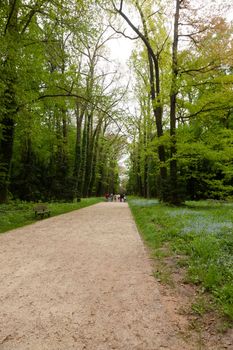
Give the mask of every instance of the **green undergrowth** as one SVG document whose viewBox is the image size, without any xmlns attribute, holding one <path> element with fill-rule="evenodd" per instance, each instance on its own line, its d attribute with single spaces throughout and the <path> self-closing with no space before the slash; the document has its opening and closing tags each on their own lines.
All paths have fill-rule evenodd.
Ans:
<svg viewBox="0 0 233 350">
<path fill-rule="evenodd" d="M 130 199 L 129 204 L 136 221 L 138 227 L 144 240 L 152 249 L 152 254 L 166 262 L 167 253 L 179 258 L 175 260 L 176 267 L 181 267 L 186 269 L 185 281 L 200 286 L 202 290 L 212 297 L 218 309 L 232 322 L 233 320 L 233 203 L 225 203 L 214 201 L 187 201 L 183 207 L 174 207 L 161 204 L 155 200 Z"/>
<path fill-rule="evenodd" d="M 33 208 L 37 204 L 26 202 L 12 201 L 7 204 L 0 204 L 0 233 L 32 223 L 39 220 L 35 218 Z M 51 216 L 54 216 L 65 213 L 92 205 L 103 200 L 100 198 L 85 198 L 78 202 L 73 202 L 68 203 L 58 202 L 45 203 L 51 211 Z"/>
</svg>

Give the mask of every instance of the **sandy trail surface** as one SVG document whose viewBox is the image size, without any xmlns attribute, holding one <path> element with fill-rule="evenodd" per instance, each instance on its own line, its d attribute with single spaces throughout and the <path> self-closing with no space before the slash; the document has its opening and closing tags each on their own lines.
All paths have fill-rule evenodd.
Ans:
<svg viewBox="0 0 233 350">
<path fill-rule="evenodd" d="M 83 350 L 110 350 L 115 349 L 132 350 L 192 349 L 179 336 L 177 330 L 161 300 L 148 255 L 140 238 L 127 203 L 101 203 L 90 207 L 41 221 L 29 226 L 14 230 L 0 236 L 0 350 Z"/>
</svg>

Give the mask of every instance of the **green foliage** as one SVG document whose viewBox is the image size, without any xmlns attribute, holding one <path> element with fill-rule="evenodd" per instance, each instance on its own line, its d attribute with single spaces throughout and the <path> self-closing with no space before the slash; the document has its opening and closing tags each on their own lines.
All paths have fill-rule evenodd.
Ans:
<svg viewBox="0 0 233 350">
<path fill-rule="evenodd" d="M 233 236 L 232 232 L 233 226 L 233 204 L 214 201 L 199 201 L 195 202 L 191 201 L 187 202 L 185 206 L 177 208 L 160 204 L 156 201 L 152 200 L 131 199 L 129 203 L 139 229 L 144 239 L 155 252 L 164 247 L 168 244 L 176 255 L 182 256 L 181 265 L 186 268 L 187 273 L 186 277 L 186 281 L 202 286 L 202 290 L 210 293 L 214 298 L 222 312 L 233 321 Z M 204 312 L 203 307 L 197 312 Z M 200 306 L 193 307 L 200 309 Z"/>
<path fill-rule="evenodd" d="M 232 26 L 219 14 L 211 13 L 208 19 L 202 17 L 193 9 L 191 3 L 180 9 L 180 19 L 187 15 L 192 21 L 187 20 L 187 27 L 179 24 L 177 29 L 180 41 L 183 33 L 187 40 L 184 45 L 178 45 L 178 58 L 174 61 L 174 45 L 169 41 L 171 36 L 164 25 L 165 20 L 164 16 L 170 16 L 160 2 L 153 3 L 129 1 L 139 12 L 144 14 L 144 21 L 138 27 L 147 38 L 155 54 L 158 58 L 160 78 L 156 77 L 156 84 L 160 86 L 160 92 L 152 106 L 161 105 L 163 112 L 162 116 L 163 124 L 163 136 L 161 137 L 156 129 L 158 122 L 153 123 L 151 106 L 147 107 L 150 96 L 150 88 L 148 54 L 144 41 L 136 49 L 131 60 L 137 83 L 134 90 L 138 103 L 139 112 L 135 122 L 135 127 L 132 133 L 134 146 L 130 148 L 131 154 L 129 168 L 129 184 L 128 189 L 130 193 L 142 195 L 146 197 L 157 196 L 166 189 L 166 194 L 161 199 L 169 203 L 178 204 L 189 198 L 195 199 L 206 198 L 224 199 L 233 195 L 232 179 L 232 150 L 233 130 L 232 59 L 233 55 L 232 46 Z M 160 176 L 159 171 L 160 165 L 156 153 L 162 144 L 165 149 L 165 160 L 163 165 L 168 174 L 164 181 L 158 181 Z M 175 91 L 176 94 L 173 109 L 170 97 Z M 158 6 L 159 11 L 153 11 L 152 6 Z M 173 123 L 170 122 L 173 114 Z"/>
<path fill-rule="evenodd" d="M 107 74 L 100 61 L 107 55 L 105 48 L 105 28 L 103 22 L 103 12 L 96 1 L 71 1 L 67 2 L 55 1 L 57 2 L 40 1 L 29 6 L 25 1 L 7 2 L 1 4 L 0 37 L 1 56 L 0 61 L 0 202 L 5 202 L 11 197 L 29 201 L 65 200 L 71 201 L 78 196 L 100 195 L 110 187 L 116 189 L 119 181 L 117 161 L 119 157 L 117 130 L 114 129 L 115 121 L 120 115 L 117 105 L 123 92 L 105 81 Z M 102 147 L 101 139 L 106 139 L 106 146 Z"/>
<path fill-rule="evenodd" d="M 118 102 L 124 100 L 125 91 L 119 86 L 120 77 L 109 72 L 116 71 L 112 63 L 105 67 L 102 60 L 109 60 L 106 45 L 108 32 L 104 25 L 106 14 L 100 6 L 110 6 L 108 1 L 59 1 L 54 2 L 44 1 L 34 2 L 29 6 L 27 1 L 2 2 L 0 9 L 0 202 L 7 201 L 7 196 L 28 200 L 66 199 L 71 200 L 79 194 L 85 196 L 117 191 L 119 186 L 119 167 L 117 163 L 122 155 L 121 145 L 126 143 L 126 139 L 119 132 L 125 124 L 133 141 L 130 147 L 128 191 L 146 197 L 157 196 L 169 202 L 182 202 L 184 198 L 211 198 L 222 199 L 233 195 L 232 131 L 233 127 L 232 99 L 232 28 L 220 15 L 210 19 L 208 23 L 193 20 L 190 24 L 197 36 L 184 47 L 179 45 L 177 80 L 173 82 L 172 47 L 167 22 L 170 13 L 166 5 L 152 1 L 143 2 L 129 1 L 127 6 L 136 10 L 142 21 L 139 28 L 147 37 L 152 50 L 158 59 L 158 72 L 155 82 L 157 97 L 151 102 L 151 87 L 147 47 L 138 44 L 131 57 L 131 66 L 135 73 L 134 95 L 138 102 L 137 115 L 129 116 Z M 177 135 L 171 137 L 169 133 L 169 117 L 171 85 L 177 92 Z M 161 106 L 163 135 L 158 138 L 157 117 Z M 177 161 L 177 181 L 172 178 L 171 165 Z M 161 169 L 168 173 L 163 179 Z M 166 151 L 161 158 L 161 147 Z M 188 6 L 186 10 L 196 16 Z M 180 35 L 183 29 L 179 26 Z"/>
<path fill-rule="evenodd" d="M 232 178 L 233 180 L 233 169 L 232 144 L 233 134 L 232 130 L 226 129 L 218 125 L 205 126 L 202 121 L 197 121 L 190 126 L 186 126 L 178 128 L 178 134 L 177 138 L 178 142 L 178 155 L 181 177 L 182 180 L 186 186 L 188 196 L 193 199 L 207 198 L 220 199 L 224 199 L 233 195 Z"/>
</svg>

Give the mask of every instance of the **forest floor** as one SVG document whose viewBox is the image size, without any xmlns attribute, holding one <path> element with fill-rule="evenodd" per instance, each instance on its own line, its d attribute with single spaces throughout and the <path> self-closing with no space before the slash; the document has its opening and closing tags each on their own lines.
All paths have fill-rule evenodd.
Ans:
<svg viewBox="0 0 233 350">
<path fill-rule="evenodd" d="M 117 349 L 121 350 L 200 349 L 227 349 L 220 343 L 199 343 L 198 338 L 190 336 L 188 319 L 178 311 L 182 304 L 182 300 L 169 295 L 169 291 L 158 283 L 153 276 L 152 262 L 140 237 L 129 209 L 127 203 L 102 203 L 66 214 L 43 220 L 31 225 L 8 232 L 0 237 L 0 273 L 1 277 L 0 290 L 0 350 L 72 350 L 106 350 Z"/>
</svg>

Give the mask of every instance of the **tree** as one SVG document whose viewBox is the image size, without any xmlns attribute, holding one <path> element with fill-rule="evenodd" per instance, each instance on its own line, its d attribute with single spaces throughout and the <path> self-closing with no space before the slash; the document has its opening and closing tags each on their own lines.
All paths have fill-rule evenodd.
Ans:
<svg viewBox="0 0 233 350">
<path fill-rule="evenodd" d="M 57 2 L 39 1 L 32 6 L 25 1 L 4 3 L 3 13 L 8 14 L 8 20 L 1 22 L 3 33 L 11 30 L 14 26 L 14 41 L 9 41 L 10 35 L 4 33 L 2 47 L 9 56 L 7 64 L 3 65 L 6 55 L 2 57 L 1 71 L 4 72 L 1 86 L 2 110 L 0 136 L 1 148 L 0 155 L 2 202 L 7 201 L 9 190 L 17 197 L 28 200 L 63 199 L 70 200 L 77 196 L 89 196 L 95 192 L 101 138 L 112 130 L 118 134 L 117 120 L 122 115 L 118 105 L 125 93 L 112 85 L 108 78 L 116 73 L 103 71 L 102 61 L 106 59 L 105 46 L 108 36 L 102 24 L 103 18 L 100 10 L 98 16 L 93 14 L 93 10 L 101 9 L 93 1 L 79 2 Z M 11 86 L 11 93 L 5 88 Z M 113 166 L 107 163 L 107 167 Z"/>
<path fill-rule="evenodd" d="M 166 182 L 163 193 L 163 200 L 178 205 L 183 199 L 183 188 L 180 184 L 183 179 L 184 168 L 179 168 L 183 161 L 177 157 L 182 155 L 177 153 L 177 143 L 176 139 L 177 127 L 177 121 L 185 123 L 189 120 L 194 120 L 200 115 L 208 115 L 209 121 L 212 120 L 213 111 L 219 115 L 220 111 L 229 118 L 231 114 L 231 87 L 231 76 L 219 72 L 230 72 L 229 59 L 232 55 L 231 36 L 232 30 L 220 16 L 210 16 L 207 22 L 196 9 L 192 9 L 190 1 L 177 0 L 174 12 L 173 32 L 173 38 L 170 39 L 170 34 L 164 35 L 166 28 L 160 25 L 165 21 L 166 16 L 165 9 L 158 2 L 158 9 L 150 3 L 135 1 L 126 2 L 138 11 L 142 26 L 135 26 L 126 14 L 127 8 L 123 0 L 118 7 L 113 3 L 115 10 L 129 25 L 142 41 L 147 51 L 148 58 L 147 65 L 139 50 L 136 59 L 134 55 L 134 65 L 137 60 L 143 62 L 149 71 L 150 92 L 154 91 L 150 80 L 153 75 L 151 61 L 154 65 L 155 92 L 159 92 L 159 100 L 162 113 L 161 118 L 164 130 L 162 135 L 157 131 L 159 138 L 158 147 L 162 144 L 166 160 L 166 164 L 170 164 L 169 178 Z M 141 159 L 143 152 L 141 133 L 143 123 L 139 122 L 138 138 L 134 138 L 136 144 L 133 148 L 132 167 L 140 176 L 136 180 L 139 192 L 141 192 L 143 173 L 140 169 Z M 225 87 L 229 87 L 228 94 L 223 97 L 222 92 L 216 100 L 216 86 L 221 87 L 219 75 L 225 76 L 221 81 Z M 216 47 L 217 42 L 221 42 L 223 55 L 221 55 Z M 146 145 L 146 153 L 150 152 L 150 146 Z M 148 81 L 147 74 L 144 72 L 144 80 Z M 161 87 L 156 91 L 156 82 Z M 156 61 L 158 69 L 158 75 L 156 75 Z M 128 36 L 122 29 L 122 35 Z M 139 84 L 139 75 L 137 75 L 137 84 Z M 144 107 L 139 107 L 142 114 Z M 168 107 L 170 111 L 168 123 Z M 148 87 L 146 83 L 144 89 Z M 168 139 L 168 129 L 170 135 Z M 206 171 L 210 171 L 209 167 Z"/>
<path fill-rule="evenodd" d="M 157 47 L 157 50 L 153 48 L 153 45 L 149 37 L 149 34 L 145 16 L 143 12 L 142 7 L 137 0 L 132 2 L 135 7 L 138 11 L 142 24 L 142 30 L 139 30 L 127 16 L 123 11 L 124 0 L 121 0 L 118 8 L 113 1 L 114 10 L 122 17 L 143 42 L 146 48 L 148 57 L 149 74 L 150 88 L 150 94 L 151 102 L 157 130 L 157 137 L 159 138 L 163 136 L 163 128 L 162 117 L 163 111 L 161 99 L 161 85 L 160 74 L 159 59 L 160 53 Z M 158 148 L 158 152 L 160 173 L 160 199 L 165 200 L 167 191 L 166 186 L 167 177 L 166 160 L 166 156 L 165 149 L 163 144 L 159 144 Z M 151 2 L 149 5 L 151 9 Z"/>
<path fill-rule="evenodd" d="M 5 202 L 8 197 L 8 188 L 10 180 L 10 172 L 13 153 L 14 135 L 16 122 L 22 109 L 21 101 L 26 102 L 24 97 L 21 91 L 27 91 L 27 82 L 23 75 L 26 71 L 25 66 L 24 59 L 28 52 L 28 41 L 34 36 L 33 41 L 35 38 L 38 25 L 35 18 L 37 14 L 47 7 L 48 1 L 39 1 L 30 7 L 26 2 L 18 0 L 10 0 L 2 5 L 3 19 L 0 26 L 1 30 L 2 51 L 1 64 L 1 90 L 0 94 L 1 102 L 1 107 L 0 128 L 1 132 L 0 145 L 0 166 L 1 170 L 0 183 L 0 203 Z"/>
</svg>

